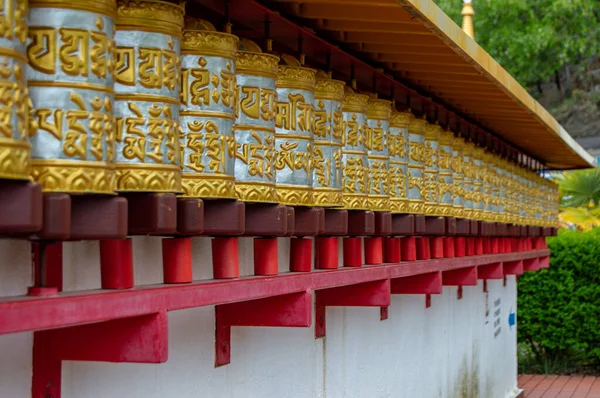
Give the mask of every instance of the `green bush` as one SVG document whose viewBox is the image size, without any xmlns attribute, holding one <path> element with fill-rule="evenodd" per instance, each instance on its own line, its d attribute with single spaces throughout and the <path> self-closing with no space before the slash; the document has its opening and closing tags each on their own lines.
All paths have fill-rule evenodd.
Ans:
<svg viewBox="0 0 600 398">
<path fill-rule="evenodd" d="M 519 278 L 518 289 L 518 330 L 520 365 L 522 371 L 535 372 L 560 372 L 583 371 L 600 372 L 600 228 L 588 232 L 560 231 L 559 236 L 547 239 L 552 252 L 550 268 L 535 272 L 527 273 Z"/>
</svg>

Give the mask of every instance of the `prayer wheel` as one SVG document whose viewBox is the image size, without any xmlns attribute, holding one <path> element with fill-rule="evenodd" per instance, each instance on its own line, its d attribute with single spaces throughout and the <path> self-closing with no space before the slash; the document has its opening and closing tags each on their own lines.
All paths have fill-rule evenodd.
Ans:
<svg viewBox="0 0 600 398">
<path fill-rule="evenodd" d="M 424 170 L 425 144 L 425 131 L 428 125 L 427 120 L 414 118 L 410 122 L 408 130 L 408 143 L 409 147 L 408 156 L 408 196 L 409 200 L 408 213 L 419 214 L 424 214 L 425 192 Z"/>
<path fill-rule="evenodd" d="M 453 131 L 441 129 L 439 140 L 438 155 L 439 194 L 439 205 L 440 215 L 448 217 L 455 216 L 454 201 L 455 191 L 454 187 L 452 166 L 453 160 L 453 148 L 452 146 L 454 137 Z"/>
<path fill-rule="evenodd" d="M 438 153 L 439 141 L 441 130 L 440 126 L 436 124 L 428 124 L 425 131 L 425 148 L 423 153 L 424 173 L 424 214 L 427 216 L 439 216 L 443 215 L 441 211 L 440 202 L 440 187 L 438 161 Z"/>
<path fill-rule="evenodd" d="M 280 204 L 299 206 L 313 206 L 312 177 L 312 172 L 314 137 L 314 99 L 316 76 L 316 70 L 303 67 L 286 60 L 292 64 L 279 66 L 276 83 L 277 99 L 275 153 L 276 185 L 277 199 Z"/>
<path fill-rule="evenodd" d="M 235 162 L 236 144 L 233 130 L 237 91 L 235 77 L 235 57 L 239 39 L 231 34 L 216 32 L 210 24 L 204 21 L 187 19 L 181 46 L 182 63 L 180 123 L 182 128 L 181 143 L 181 160 L 183 196 L 203 198 L 226 198 L 235 199 Z"/>
<path fill-rule="evenodd" d="M 326 75 L 319 73 L 316 80 L 314 100 L 315 113 L 313 161 L 312 176 L 313 198 L 315 206 L 328 207 L 343 207 L 342 190 L 342 148 L 344 129 L 342 107 L 345 82 L 331 79 Z"/>
<path fill-rule="evenodd" d="M 508 223 L 509 204 L 507 194 L 508 184 L 508 180 L 507 176 L 508 172 L 508 163 L 506 159 L 500 158 L 498 166 L 499 187 L 498 196 L 498 221 L 504 223 Z"/>
<path fill-rule="evenodd" d="M 235 66 L 238 89 L 238 101 L 236 121 L 234 125 L 234 133 L 236 145 L 235 174 L 235 187 L 237 199 L 248 202 L 276 203 L 277 199 L 275 187 L 275 123 L 277 94 L 275 85 L 278 68 L 279 57 L 269 54 L 264 54 L 257 45 L 249 41 L 240 40 L 240 51 L 236 52 Z"/>
<path fill-rule="evenodd" d="M 473 143 L 465 140 L 462 153 L 462 167 L 464 179 L 463 182 L 464 186 L 463 191 L 463 214 L 465 218 L 475 220 L 474 195 L 474 182 L 475 172 L 473 154 L 475 147 Z"/>
<path fill-rule="evenodd" d="M 368 210 L 368 155 L 366 143 L 368 139 L 367 116 L 367 107 L 369 98 L 367 95 L 355 93 L 349 87 L 345 87 L 347 91 L 344 96 L 342 108 L 344 123 L 344 143 L 342 151 L 343 177 L 343 200 L 344 208 L 351 210 Z"/>
<path fill-rule="evenodd" d="M 463 152 L 465 144 L 464 139 L 460 137 L 453 137 L 451 142 L 452 150 L 452 155 L 451 166 L 453 185 L 453 216 L 459 218 L 465 218 L 464 210 L 465 194 L 465 181 L 463 158 Z"/>
<path fill-rule="evenodd" d="M 493 185 L 493 173 L 494 163 L 493 154 L 485 150 L 484 150 L 482 158 L 482 167 L 481 171 L 482 189 L 481 195 L 483 200 L 483 212 L 482 221 L 493 222 L 494 220 Z"/>
<path fill-rule="evenodd" d="M 179 141 L 180 127 L 179 122 L 180 100 L 180 45 L 184 20 L 184 5 L 154 0 L 118 0 L 115 41 L 117 46 L 115 94 L 116 136 L 116 154 L 115 158 L 118 192 L 148 192 L 181 193 L 180 145 Z"/>
<path fill-rule="evenodd" d="M 114 90 L 113 73 L 116 65 L 113 59 L 114 47 L 114 26 L 116 7 L 115 0 L 82 1 L 30 0 L 29 25 L 29 35 L 31 42 L 27 50 L 29 64 L 27 72 L 28 85 L 33 106 L 32 117 L 35 127 L 30 132 L 32 147 L 32 177 L 40 183 L 44 191 L 77 194 L 115 194 L 115 176 L 112 163 L 114 156 Z"/>
<path fill-rule="evenodd" d="M 481 221 L 484 221 L 484 212 L 486 205 L 486 200 L 485 198 L 486 192 L 483 185 L 483 180 L 485 177 L 485 164 L 483 161 L 484 153 L 484 149 L 480 147 L 474 147 L 473 152 L 473 192 L 472 196 L 473 208 L 473 219 Z"/>
<path fill-rule="evenodd" d="M 370 98 L 368 102 L 367 113 L 367 123 L 369 135 L 368 146 L 369 189 L 368 194 L 368 202 L 369 210 L 378 211 L 390 211 L 390 179 L 389 175 L 390 161 L 389 146 L 388 139 L 390 131 L 391 101 L 374 98 Z"/>
<path fill-rule="evenodd" d="M 390 159 L 389 177 L 390 181 L 390 210 L 394 213 L 407 213 L 409 209 L 408 188 L 408 128 L 414 117 L 410 112 L 393 112 L 390 119 L 389 151 Z"/>
</svg>

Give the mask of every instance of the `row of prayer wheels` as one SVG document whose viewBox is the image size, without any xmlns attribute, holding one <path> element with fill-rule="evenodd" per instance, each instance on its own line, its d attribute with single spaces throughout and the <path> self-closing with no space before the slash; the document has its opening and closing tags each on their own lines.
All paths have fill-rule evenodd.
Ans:
<svg viewBox="0 0 600 398">
<path fill-rule="evenodd" d="M 392 102 L 353 90 L 343 82 L 331 79 L 326 73 L 303 67 L 293 57 L 264 53 L 254 43 L 214 29 L 210 23 L 185 17 L 184 4 L 150 0 L 0 0 L 3 10 L 0 43 L 0 82 L 3 86 L 0 133 L 0 178 L 38 181 L 46 193 L 110 195 L 127 192 L 175 193 L 183 197 L 237 199 L 242 201 L 445 216 L 526 225 L 555 226 L 557 216 L 557 190 L 553 183 L 527 170 L 410 113 L 394 111 Z"/>
</svg>

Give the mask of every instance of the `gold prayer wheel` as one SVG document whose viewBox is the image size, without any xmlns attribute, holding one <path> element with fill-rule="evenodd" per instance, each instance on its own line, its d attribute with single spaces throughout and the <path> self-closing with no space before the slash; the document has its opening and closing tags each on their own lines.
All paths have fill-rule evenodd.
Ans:
<svg viewBox="0 0 600 398">
<path fill-rule="evenodd" d="M 235 161 L 236 145 L 233 130 L 237 91 L 235 77 L 235 57 L 239 40 L 235 35 L 217 32 L 208 22 L 188 19 L 183 34 L 181 49 L 181 60 L 182 64 L 180 124 L 182 128 L 181 143 L 181 160 L 183 195 L 187 197 L 218 198 L 235 198 Z"/>
<path fill-rule="evenodd" d="M 314 143 L 312 177 L 313 198 L 315 206 L 330 207 L 343 207 L 342 184 L 342 150 L 344 129 L 342 107 L 345 83 L 341 81 L 332 79 L 322 72 L 317 75 L 314 98 L 315 115 L 314 132 Z"/>
<path fill-rule="evenodd" d="M 180 100 L 180 45 L 184 20 L 184 5 L 154 0 L 118 0 L 115 41 L 117 46 L 115 94 L 116 138 L 116 149 L 115 162 L 117 177 L 117 190 L 124 192 L 154 192 L 181 193 L 180 145 L 179 141 L 180 127 L 179 122 Z"/>
<path fill-rule="evenodd" d="M 313 206 L 312 177 L 313 152 L 314 140 L 314 99 L 316 76 L 316 70 L 303 67 L 298 65 L 280 65 L 276 82 L 277 97 L 276 130 L 276 159 L 275 163 L 276 175 L 276 189 L 278 202 L 282 204 L 300 206 Z"/>
<path fill-rule="evenodd" d="M 439 193 L 439 205 L 440 215 L 447 216 L 455 216 L 456 212 L 454 206 L 455 188 L 453 178 L 454 172 L 452 168 L 453 158 L 453 148 L 454 134 L 449 130 L 440 129 L 438 153 L 438 159 Z"/>
<path fill-rule="evenodd" d="M 389 150 L 390 160 L 390 166 L 389 171 L 390 177 L 390 210 L 394 213 L 407 213 L 409 209 L 408 188 L 408 129 L 410 124 L 414 117 L 411 112 L 392 112 L 390 120 Z"/>
<path fill-rule="evenodd" d="M 423 153 L 424 173 L 424 214 L 427 216 L 443 216 L 440 205 L 440 190 L 438 160 L 438 150 L 441 127 L 436 124 L 428 124 L 425 131 L 425 148 Z"/>
<path fill-rule="evenodd" d="M 391 101 L 374 98 L 368 99 L 367 114 L 368 138 L 367 142 L 368 158 L 369 178 L 368 205 L 370 210 L 377 211 L 390 211 L 390 181 L 389 173 L 390 163 L 389 146 L 388 139 L 390 132 Z"/>
<path fill-rule="evenodd" d="M 463 208 L 463 214 L 466 219 L 476 219 L 475 215 L 476 211 L 474 203 L 474 193 L 475 167 L 473 155 L 474 155 L 475 145 L 469 141 L 464 142 L 462 154 L 462 166 L 464 179 Z"/>
<path fill-rule="evenodd" d="M 482 176 L 482 189 L 481 194 L 483 201 L 483 212 L 482 219 L 483 221 L 492 222 L 494 221 L 493 208 L 493 154 L 483 149 L 482 166 L 481 170 Z"/>
<path fill-rule="evenodd" d="M 343 200 L 344 208 L 351 210 L 368 210 L 368 159 L 367 144 L 368 138 L 367 117 L 367 109 L 369 97 L 367 95 L 355 93 L 349 87 L 345 87 L 347 91 L 344 96 L 342 108 L 344 123 L 344 141 L 342 152 L 343 176 Z"/>
<path fill-rule="evenodd" d="M 409 124 L 408 133 L 408 185 L 407 183 L 409 204 L 408 209 L 408 213 L 417 214 L 424 214 L 424 207 L 426 192 L 426 184 L 424 178 L 424 161 L 426 149 L 425 140 L 426 129 L 428 125 L 426 119 L 412 118 Z"/>
<path fill-rule="evenodd" d="M 474 146 L 473 153 L 473 164 L 474 168 L 473 177 L 473 189 L 472 193 L 473 209 L 473 219 L 481 221 L 485 221 L 484 217 L 484 213 L 486 206 L 486 193 L 483 186 L 483 181 L 486 177 L 485 175 L 486 169 L 483 161 L 484 153 L 484 149 L 479 147 Z"/>
<path fill-rule="evenodd" d="M 113 114 L 114 104 L 114 29 L 116 6 L 115 0 L 84 1 L 34 0 L 30 2 L 29 25 L 29 35 L 31 42 L 27 49 L 28 63 L 27 77 L 33 108 L 31 113 L 34 126 L 30 132 L 32 147 L 32 175 L 45 192 L 58 192 L 74 194 L 115 194 L 115 178 L 113 164 L 115 123 Z M 26 12 L 26 6 L 21 3 L 21 12 Z"/>
<path fill-rule="evenodd" d="M 465 176 L 464 175 L 463 154 L 465 143 L 463 138 L 454 136 L 451 143 L 452 149 L 452 155 L 451 166 L 454 190 L 453 188 L 453 216 L 459 218 L 465 218 L 464 209 L 465 186 L 464 185 Z"/>
<path fill-rule="evenodd" d="M 30 180 L 31 162 L 31 147 L 28 141 L 29 131 L 29 114 L 30 102 L 25 75 L 25 71 L 27 67 L 27 59 L 26 55 L 28 4 L 27 0 L 2 0 L 3 33 L 0 38 L 0 84 L 4 89 L 4 94 L 0 100 L 1 106 L 2 123 L 0 125 L 0 179 Z M 32 125 L 31 134 L 36 130 Z"/>
</svg>

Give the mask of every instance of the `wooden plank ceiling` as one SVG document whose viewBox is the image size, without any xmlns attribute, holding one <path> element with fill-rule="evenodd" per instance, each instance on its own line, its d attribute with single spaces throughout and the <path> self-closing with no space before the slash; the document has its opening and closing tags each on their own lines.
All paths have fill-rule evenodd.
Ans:
<svg viewBox="0 0 600 398">
<path fill-rule="evenodd" d="M 554 169 L 584 168 L 594 164 L 593 158 L 575 142 L 553 117 L 488 54 L 430 0 L 275 0 L 282 12 L 301 20 L 328 40 L 341 43 L 361 58 L 376 62 L 388 72 L 413 86 L 421 89 L 440 99 L 484 127 L 545 163 L 547 167 Z"/>
</svg>

